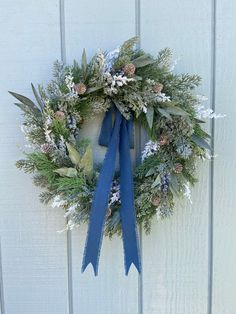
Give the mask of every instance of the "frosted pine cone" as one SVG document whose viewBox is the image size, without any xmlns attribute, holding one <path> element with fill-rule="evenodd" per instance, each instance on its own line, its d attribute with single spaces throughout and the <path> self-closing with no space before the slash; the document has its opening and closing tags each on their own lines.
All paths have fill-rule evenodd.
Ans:
<svg viewBox="0 0 236 314">
<path fill-rule="evenodd" d="M 64 120 L 65 117 L 65 113 L 62 111 L 56 111 L 54 115 L 56 119 L 60 120 Z"/>
<path fill-rule="evenodd" d="M 175 165 L 175 170 L 174 168 L 175 173 L 179 174 L 180 173 L 183 171 L 183 165 L 179 163 Z"/>
<path fill-rule="evenodd" d="M 155 83 L 155 85 L 153 85 L 152 90 L 156 93 L 158 94 L 161 93 L 161 92 L 163 88 L 163 84 L 159 83 Z"/>
<path fill-rule="evenodd" d="M 133 76 L 135 72 L 136 68 L 134 64 L 130 63 L 131 64 L 126 64 L 123 69 L 123 70 L 125 74 L 125 75 L 129 76 Z"/>
<path fill-rule="evenodd" d="M 161 146 L 166 145 L 168 142 L 168 137 L 165 135 L 161 135 L 160 138 L 159 142 Z"/>
<path fill-rule="evenodd" d="M 47 154 L 51 153 L 53 149 L 52 145 L 48 143 L 45 143 L 40 146 L 42 147 L 40 147 L 42 152 L 46 154 Z"/>
<path fill-rule="evenodd" d="M 157 207 L 161 204 L 160 203 L 161 200 L 159 196 L 154 196 L 156 197 L 153 197 L 151 201 L 154 206 Z"/>
<path fill-rule="evenodd" d="M 83 83 L 77 83 L 79 84 L 75 84 L 74 89 L 75 91 L 78 95 L 82 95 L 86 92 L 87 88 L 85 84 Z"/>
</svg>

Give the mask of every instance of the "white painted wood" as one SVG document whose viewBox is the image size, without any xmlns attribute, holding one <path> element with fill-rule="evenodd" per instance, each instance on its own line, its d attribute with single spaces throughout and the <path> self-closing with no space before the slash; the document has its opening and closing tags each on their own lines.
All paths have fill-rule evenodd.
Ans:
<svg viewBox="0 0 236 314">
<path fill-rule="evenodd" d="M 91 265 L 86 269 L 85 274 L 81 274 L 81 268 L 83 253 L 87 230 L 87 226 L 81 226 L 78 230 L 74 230 L 72 235 L 73 261 L 73 281 L 74 313 L 87 314 L 119 314 L 138 313 L 138 279 L 136 271 L 132 268 L 128 277 L 124 276 L 123 255 L 122 241 L 118 238 L 110 239 L 103 239 L 99 269 L 99 274 L 97 278 L 94 277 Z M 65 3 L 65 18 L 66 52 L 69 63 L 75 58 L 80 58 L 83 48 L 87 48 L 86 50 L 89 58 L 100 48 L 104 50 L 109 50 L 114 48 L 130 37 L 134 36 L 135 28 L 135 9 L 133 1 L 115 1 L 106 0 L 102 2 L 93 0 L 88 2 L 84 0 L 79 1 L 73 0 L 67 0 Z M 98 147 L 97 142 L 101 124 L 101 119 L 97 119 L 88 123 L 84 130 L 83 135 L 89 136 L 94 142 L 94 153 L 96 161 L 102 161 L 106 149 Z"/>
<path fill-rule="evenodd" d="M 143 314 L 207 314 L 208 242 L 208 229 L 209 167 L 207 163 L 199 168 L 200 174 L 199 182 L 193 193 L 193 206 L 186 203 L 179 204 L 177 210 L 169 220 L 154 223 L 151 235 L 143 237 Z M 188 72 L 200 74 L 203 78 L 203 84 L 199 92 L 210 96 L 211 34 L 211 1 L 197 0 L 190 1 L 186 0 L 176 1 L 155 1 L 151 0 L 141 2 L 141 44 L 142 48 L 155 54 L 162 48 L 168 46 L 175 50 L 175 58 L 181 57 L 175 70 L 177 72 Z"/>
<path fill-rule="evenodd" d="M 214 234 L 213 241 L 213 306 L 212 313 L 217 314 L 232 314 L 236 313 L 235 285 L 236 281 L 236 273 L 235 269 L 236 261 L 236 244 L 235 246 L 236 232 L 235 224 L 236 218 L 235 178 L 236 170 L 236 147 L 235 142 L 236 126 L 235 122 L 236 112 L 235 102 L 236 92 L 235 88 L 236 76 L 235 60 L 236 48 L 236 5 L 235 1 L 227 1 L 218 0 L 216 10 L 216 84 L 215 88 L 216 94 L 216 98 L 215 103 L 217 112 L 225 113 L 227 118 L 215 120 L 215 154 L 216 154 L 214 170 L 214 221 L 213 230 Z"/>
<path fill-rule="evenodd" d="M 46 83 L 49 79 L 49 70 L 53 61 L 60 56 L 59 2 L 55 0 L 39 2 L 31 0 L 12 0 L 8 1 L 1 1 L 0 16 L 0 41 L 1 45 L 0 54 L 0 66 L 1 70 L 0 83 L 0 108 L 1 160 L 0 175 L 1 179 L 0 200 L 1 219 L 0 224 L 0 232 L 2 247 L 2 260 L 5 306 L 6 314 L 67 314 L 67 273 L 66 250 L 66 235 L 56 233 L 64 227 L 64 220 L 62 211 L 44 207 L 38 200 L 39 189 L 34 188 L 29 176 L 22 173 L 14 167 L 15 161 L 23 157 L 21 149 L 25 143 L 19 126 L 22 121 L 19 110 L 13 105 L 14 99 L 7 93 L 9 89 L 32 97 L 29 87 L 31 80 L 35 83 L 40 82 Z"/>
</svg>

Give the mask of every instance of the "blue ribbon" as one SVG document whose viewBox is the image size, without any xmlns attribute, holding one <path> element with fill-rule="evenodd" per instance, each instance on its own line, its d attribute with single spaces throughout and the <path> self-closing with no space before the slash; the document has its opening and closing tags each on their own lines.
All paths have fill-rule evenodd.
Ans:
<svg viewBox="0 0 236 314">
<path fill-rule="evenodd" d="M 120 166 L 120 182 L 121 204 L 120 212 L 124 251 L 125 269 L 125 273 L 127 276 L 132 262 L 140 274 L 141 270 L 141 265 L 139 251 L 139 244 L 136 226 L 136 218 L 134 204 L 134 197 L 133 184 L 132 167 L 130 153 L 130 147 L 133 148 L 133 138 L 132 134 L 133 126 L 132 120 L 126 120 L 121 114 L 117 108 L 111 108 L 106 114 L 103 121 L 99 140 L 99 144 L 103 146 L 108 146 L 107 152 L 104 161 L 99 177 L 92 205 L 89 225 L 83 261 L 82 268 L 82 273 L 91 262 L 96 277 L 98 273 L 98 265 L 104 225 L 106 217 L 106 211 L 108 206 L 110 191 L 115 171 L 116 154 L 119 148 Z M 114 112 L 115 117 L 114 126 L 111 120 Z"/>
</svg>

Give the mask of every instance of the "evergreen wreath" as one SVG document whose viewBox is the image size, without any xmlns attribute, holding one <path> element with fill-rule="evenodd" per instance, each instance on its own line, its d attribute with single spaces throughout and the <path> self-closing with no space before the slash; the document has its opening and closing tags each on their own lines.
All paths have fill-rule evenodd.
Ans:
<svg viewBox="0 0 236 314">
<path fill-rule="evenodd" d="M 68 218 L 68 228 L 89 221 L 92 201 L 98 178 L 100 166 L 93 163 L 93 149 L 88 140 L 81 140 L 80 133 L 83 123 L 114 107 L 128 120 L 132 119 L 142 125 L 149 137 L 141 156 L 141 162 L 134 168 L 134 190 L 137 223 L 142 223 L 146 231 L 150 231 L 152 218 L 156 216 L 163 218 L 169 217 L 175 208 L 174 197 L 190 196 L 190 186 L 196 182 L 196 166 L 199 158 L 204 159 L 208 156 L 209 145 L 207 141 L 209 136 L 202 127 L 204 117 L 213 115 L 212 111 L 206 110 L 201 106 L 199 97 L 193 94 L 194 88 L 200 84 L 199 75 L 173 74 L 172 55 L 169 49 L 161 50 L 156 58 L 134 47 L 138 41 L 136 37 L 130 39 L 118 48 L 110 52 L 97 52 L 88 64 L 84 49 L 80 66 L 76 60 L 71 66 L 65 65 L 58 61 L 54 63 L 53 74 L 54 78 L 45 89 L 41 84 L 37 89 L 32 85 L 36 102 L 14 92 L 9 92 L 20 102 L 15 104 L 23 111 L 24 121 L 22 128 L 31 147 L 31 152 L 25 153 L 25 159 L 17 161 L 16 166 L 28 173 L 34 173 L 34 183 L 44 189 L 40 196 L 41 202 L 63 207 Z M 105 234 L 111 236 L 116 233 L 120 234 L 120 193 L 119 176 L 115 175 L 112 184 L 107 209 L 105 228 Z"/>
</svg>

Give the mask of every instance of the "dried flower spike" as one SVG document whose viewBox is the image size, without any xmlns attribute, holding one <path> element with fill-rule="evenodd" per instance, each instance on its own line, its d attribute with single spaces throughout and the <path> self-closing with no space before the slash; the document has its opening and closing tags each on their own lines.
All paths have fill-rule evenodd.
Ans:
<svg viewBox="0 0 236 314">
<path fill-rule="evenodd" d="M 75 84 L 74 89 L 75 91 L 78 95 L 82 95 L 86 92 L 87 88 L 85 84 L 83 83 L 77 83 L 79 84 Z"/>
<path fill-rule="evenodd" d="M 126 64 L 123 69 L 125 75 L 129 76 L 133 76 L 135 72 L 136 68 L 134 64 L 130 63 L 131 64 Z"/>
</svg>

